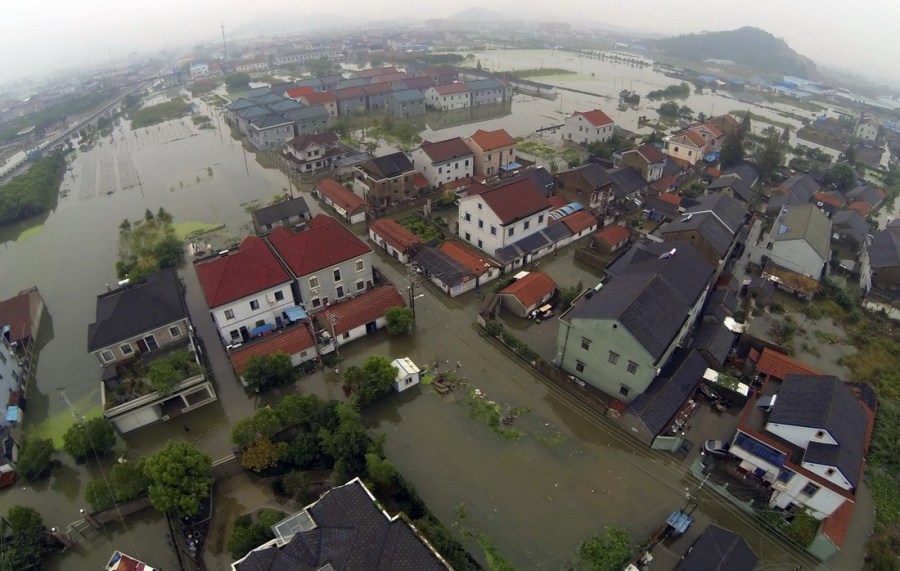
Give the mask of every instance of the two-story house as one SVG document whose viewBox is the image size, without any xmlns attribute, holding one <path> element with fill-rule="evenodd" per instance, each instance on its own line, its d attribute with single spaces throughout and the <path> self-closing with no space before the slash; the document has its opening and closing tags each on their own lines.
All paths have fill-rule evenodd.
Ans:
<svg viewBox="0 0 900 571">
<path fill-rule="evenodd" d="M 240 344 L 273 328 L 281 327 L 285 323 L 283 313 L 287 309 L 296 305 L 291 290 L 291 278 L 261 237 L 247 236 L 237 248 L 196 262 L 194 267 L 212 317 L 224 344 Z"/>
<path fill-rule="evenodd" d="M 347 87 L 335 90 L 334 93 L 336 100 L 339 116 L 351 115 L 363 113 L 367 110 L 367 102 L 366 95 L 362 88 L 358 86 L 356 87 Z"/>
<path fill-rule="evenodd" d="M 326 109 L 325 105 L 310 105 L 303 107 L 297 108 L 280 113 L 294 122 L 295 134 L 297 136 L 322 132 L 330 128 L 331 117 Z"/>
<path fill-rule="evenodd" d="M 307 106 L 312 107 L 321 105 L 326 111 L 329 117 L 337 117 L 338 113 L 337 99 L 333 92 L 314 92 L 297 97 L 299 101 Z"/>
<path fill-rule="evenodd" d="M 415 197 L 417 193 L 415 181 L 417 173 L 412 163 L 405 153 L 397 152 L 367 160 L 354 168 L 355 174 L 353 184 L 355 192 L 360 195 L 372 206 L 376 208 L 384 208 L 393 204 Z"/>
<path fill-rule="evenodd" d="M 422 173 L 430 185 L 435 188 L 458 179 L 472 177 L 474 173 L 474 153 L 460 137 L 434 142 L 425 141 L 411 153 L 413 166 L 418 172 Z"/>
<path fill-rule="evenodd" d="M 331 167 L 334 162 L 345 156 L 346 152 L 334 131 L 326 131 L 321 133 L 311 134 L 304 134 L 289 141 L 282 155 L 292 169 L 302 172 L 310 173 Z"/>
<path fill-rule="evenodd" d="M 479 129 L 472 135 L 463 140 L 474 153 L 474 174 L 488 177 L 500 175 L 502 166 L 515 162 L 516 143 L 515 139 L 502 129 L 491 131 L 486 131 Z"/>
<path fill-rule="evenodd" d="M 880 126 L 876 120 L 870 116 L 864 115 L 855 127 L 854 134 L 857 138 L 869 141 L 876 141 L 878 137 Z"/>
<path fill-rule="evenodd" d="M 622 401 L 630 402 L 644 392 L 685 337 L 699 314 L 708 292 L 714 269 L 688 242 L 671 243 L 637 243 L 606 269 L 610 278 L 599 291 L 591 290 L 591 296 L 583 295 L 560 317 L 555 363 L 569 373 Z"/>
<path fill-rule="evenodd" d="M 7 396 L 19 390 L 25 379 L 24 372 L 17 356 L 10 342 L 10 326 L 7 322 L 6 324 L 0 324 L 0 394 Z M 7 391 L 2 391 L 2 388 L 7 388 Z"/>
<path fill-rule="evenodd" d="M 888 223 L 884 229 L 872 233 L 871 243 L 868 248 L 868 262 L 861 273 L 861 285 L 866 292 L 873 289 L 882 296 L 891 301 L 900 296 L 900 219 L 894 219 Z"/>
<path fill-rule="evenodd" d="M 818 281 L 822 275 L 826 264 L 830 259 L 831 220 L 813 204 L 804 204 L 795 206 L 785 206 L 775 221 L 767 243 L 770 261 L 785 269 Z"/>
<path fill-rule="evenodd" d="M 288 141 L 294 138 L 295 134 L 295 129 L 294 122 L 286 117 L 278 113 L 271 112 L 254 118 L 250 120 L 247 135 L 249 140 L 256 148 L 261 149 L 278 148 L 284 145 Z"/>
<path fill-rule="evenodd" d="M 495 78 L 479 79 L 465 82 L 471 93 L 471 105 L 474 106 L 494 104 L 501 104 L 509 100 L 511 96 L 511 90 L 508 83 L 504 80 Z"/>
<path fill-rule="evenodd" d="M 443 111 L 447 111 L 466 108 L 470 107 L 471 99 L 471 93 L 469 87 L 464 83 L 452 83 L 448 84 L 441 84 L 427 88 L 424 92 L 427 105 L 432 108 Z"/>
<path fill-rule="evenodd" d="M 320 214 L 314 217 L 305 228 L 295 233 L 283 228 L 275 229 L 266 239 L 278 257 L 290 271 L 293 282 L 294 295 L 309 312 L 315 312 L 333 303 L 362 294 L 373 285 L 372 249 L 332 217 Z"/>
<path fill-rule="evenodd" d="M 596 212 L 604 212 L 613 197 L 614 185 L 614 180 L 601 165 L 594 163 L 586 163 L 575 168 L 555 175 L 555 186 L 559 195 L 569 202 L 577 202 Z"/>
<path fill-rule="evenodd" d="M 666 156 L 660 149 L 653 145 L 647 144 L 634 149 L 623 152 L 617 166 L 631 166 L 637 170 L 647 182 L 654 182 L 661 179 L 666 165 Z"/>
<path fill-rule="evenodd" d="M 459 70 L 452 66 L 432 66 L 430 67 L 425 67 L 414 70 L 417 77 L 422 77 L 430 79 L 436 85 L 451 84 L 459 80 Z"/>
<path fill-rule="evenodd" d="M 425 97 L 421 90 L 417 89 L 401 89 L 388 94 L 386 102 L 386 111 L 389 116 L 400 119 L 421 116 L 426 113 Z"/>
<path fill-rule="evenodd" d="M 700 134 L 691 130 L 685 130 L 669 135 L 663 138 L 664 145 L 663 150 L 668 156 L 684 162 L 690 165 L 694 165 L 704 156 L 705 152 L 706 142 Z"/>
<path fill-rule="evenodd" d="M 715 267 L 726 260 L 736 244 L 736 237 L 744 222 L 746 210 L 738 201 L 726 194 L 711 194 L 700 197 L 697 205 L 689 208 L 679 217 L 665 224 L 658 229 L 658 234 L 666 241 L 689 241 L 707 261 Z"/>
<path fill-rule="evenodd" d="M 489 253 L 530 235 L 539 232 L 547 227 L 550 207 L 549 201 L 530 178 L 522 178 L 491 187 L 478 183 L 472 185 L 467 196 L 460 199 L 459 210 L 459 235 L 466 241 Z"/>
<path fill-rule="evenodd" d="M 604 142 L 610 139 L 615 131 L 615 123 L 609 116 L 599 109 L 584 112 L 577 111 L 565 119 L 562 132 L 564 140 L 586 145 L 595 142 Z"/>
</svg>

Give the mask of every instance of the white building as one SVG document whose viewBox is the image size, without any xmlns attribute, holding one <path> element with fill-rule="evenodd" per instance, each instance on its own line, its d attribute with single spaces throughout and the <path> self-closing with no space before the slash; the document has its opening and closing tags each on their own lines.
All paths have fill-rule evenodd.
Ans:
<svg viewBox="0 0 900 571">
<path fill-rule="evenodd" d="M 767 245 L 770 260 L 777 265 L 793 272 L 804 275 L 818 281 L 821 276 L 826 263 L 830 258 L 831 220 L 812 203 L 793 206 L 784 206 L 774 224 Z"/>
<path fill-rule="evenodd" d="M 196 79 L 209 76 L 210 74 L 210 69 L 208 63 L 195 63 L 190 66 L 189 71 L 191 79 Z"/>
<path fill-rule="evenodd" d="M 857 138 L 863 139 L 869 141 L 873 141 L 877 140 L 880 126 L 875 120 L 868 116 L 864 116 L 857 125 L 854 133 Z"/>
<path fill-rule="evenodd" d="M 9 338 L 10 331 L 8 323 L 0 326 L 2 333 L 0 336 L 0 394 L 6 395 L 19 390 L 23 377 L 23 372 L 20 364 L 10 345 Z M 4 388 L 8 389 L 5 391 L 1 390 Z"/>
<path fill-rule="evenodd" d="M 397 369 L 397 375 L 393 385 L 397 392 L 401 392 L 416 385 L 420 382 L 420 370 L 409 357 L 395 359 L 391 364 Z"/>
<path fill-rule="evenodd" d="M 291 288 L 292 279 L 266 244 L 263 239 L 253 236 L 247 236 L 236 250 L 228 251 L 217 257 L 195 263 L 195 268 L 212 317 L 225 344 L 239 344 L 284 325 L 284 311 L 296 305 Z"/>
<path fill-rule="evenodd" d="M 466 241 L 489 253 L 546 228 L 550 206 L 549 201 L 530 178 L 523 178 L 491 188 L 476 182 L 470 187 L 468 195 L 460 200 L 459 209 L 459 235 Z"/>
<path fill-rule="evenodd" d="M 448 84 L 434 86 L 427 88 L 424 93 L 425 97 L 426 105 L 438 110 L 444 111 L 467 108 L 471 105 L 471 89 L 464 83 L 452 83 Z"/>
<path fill-rule="evenodd" d="M 412 152 L 412 159 L 414 168 L 424 175 L 429 184 L 434 187 L 463 178 L 472 177 L 474 173 L 474 154 L 461 138 L 458 137 L 436 142 L 424 142 Z"/>
<path fill-rule="evenodd" d="M 601 110 L 596 109 L 588 112 L 575 111 L 571 116 L 566 118 L 563 128 L 563 136 L 564 140 L 584 145 L 599 141 L 604 142 L 610 139 L 615 131 L 615 122 Z"/>
</svg>

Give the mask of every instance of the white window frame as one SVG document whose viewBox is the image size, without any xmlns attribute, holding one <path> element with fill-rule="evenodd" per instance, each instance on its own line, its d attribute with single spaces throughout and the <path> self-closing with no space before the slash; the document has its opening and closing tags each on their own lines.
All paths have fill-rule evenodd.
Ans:
<svg viewBox="0 0 900 571">
<path fill-rule="evenodd" d="M 134 353 L 134 349 L 131 345 L 130 343 L 124 343 L 119 346 L 121 353 L 126 356 L 131 355 Z"/>
</svg>

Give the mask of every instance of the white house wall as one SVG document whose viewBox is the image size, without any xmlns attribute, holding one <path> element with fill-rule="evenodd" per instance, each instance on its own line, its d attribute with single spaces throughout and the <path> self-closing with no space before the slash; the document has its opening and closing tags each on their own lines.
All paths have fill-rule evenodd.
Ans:
<svg viewBox="0 0 900 571">
<path fill-rule="evenodd" d="M 246 327 L 248 332 L 256 326 L 256 321 L 263 320 L 271 325 L 276 325 L 276 317 L 281 318 L 284 310 L 295 305 L 290 283 L 290 281 L 239 299 L 235 301 L 210 309 L 221 337 L 227 345 L 233 340 L 240 341 L 240 337 L 233 339 L 230 331 L 239 331 L 241 327 Z M 250 301 L 258 301 L 259 309 L 254 310 L 250 308 Z M 232 310 L 234 314 L 234 319 L 227 319 L 224 314 L 228 310 Z M 275 293 L 280 291 L 284 295 L 283 300 L 275 301 Z"/>
<path fill-rule="evenodd" d="M 854 486 L 846 479 L 840 470 L 836 467 L 809 462 L 802 462 L 802 467 L 816 474 L 822 478 L 840 487 L 849 491 L 853 490 Z"/>
<path fill-rule="evenodd" d="M 770 506 L 785 509 L 792 503 L 807 507 L 815 518 L 820 520 L 829 516 L 842 505 L 844 501 L 849 501 L 839 494 L 815 482 L 811 482 L 807 477 L 801 474 L 796 474 L 786 485 L 784 491 L 775 491 L 770 502 Z M 802 491 L 810 482 L 820 487 L 812 496 L 806 495 Z"/>
<path fill-rule="evenodd" d="M 376 233 L 374 229 L 369 229 L 369 237 L 372 242 L 385 251 L 388 255 L 404 264 L 408 263 L 408 256 L 395 248 L 395 247 L 383 239 L 380 235 Z"/>
<path fill-rule="evenodd" d="M 811 442 L 816 442 L 824 444 L 836 445 L 837 442 L 828 431 L 815 428 L 767 422 L 766 425 L 766 430 L 795 445 L 805 450 Z M 821 432 L 822 436 L 816 436 Z"/>
<path fill-rule="evenodd" d="M 601 141 L 605 142 L 611 138 L 615 130 L 615 125 L 613 124 L 597 127 L 585 119 L 583 115 L 575 115 L 566 118 L 563 129 L 563 135 L 566 140 L 586 145 L 597 141 Z"/>
</svg>

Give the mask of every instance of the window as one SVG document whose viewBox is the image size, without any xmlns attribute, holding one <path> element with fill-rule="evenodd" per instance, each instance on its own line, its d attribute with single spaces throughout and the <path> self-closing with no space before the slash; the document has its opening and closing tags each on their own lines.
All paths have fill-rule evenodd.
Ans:
<svg viewBox="0 0 900 571">
<path fill-rule="evenodd" d="M 249 302 L 249 303 L 251 310 L 258 310 L 259 308 L 259 304 L 258 300 L 253 300 Z"/>
<path fill-rule="evenodd" d="M 510 236 L 510 237 L 514 235 L 514 227 L 512 227 L 508 229 L 508 236 Z"/>
<path fill-rule="evenodd" d="M 610 351 L 608 359 L 609 363 L 614 364 L 616 364 L 620 355 L 614 352 Z"/>
<path fill-rule="evenodd" d="M 477 243 L 478 248 L 483 248 L 483 243 L 481 239 L 479 239 L 478 238 Z"/>
<path fill-rule="evenodd" d="M 176 338 L 181 336 L 181 330 L 179 326 L 178 325 L 174 325 L 169 328 L 169 333 L 172 338 Z"/>
<path fill-rule="evenodd" d="M 529 229 L 530 225 L 530 220 L 526 220 L 523 225 L 523 229 L 525 230 Z"/>
<path fill-rule="evenodd" d="M 341 280 L 341 274 L 340 269 L 337 269 L 333 270 L 333 277 L 335 282 L 340 282 Z"/>
<path fill-rule="evenodd" d="M 234 312 L 232 309 L 229 309 L 225 310 L 224 315 L 227 320 L 230 320 L 235 318 Z"/>
<path fill-rule="evenodd" d="M 365 269 L 365 265 L 364 260 L 360 259 L 355 262 L 355 271 L 358 272 L 362 271 Z"/>
<path fill-rule="evenodd" d="M 101 360 L 105 362 L 110 362 L 114 360 L 114 356 L 112 352 L 108 350 L 101 352 Z M 5 363 L 5 357 L 3 357 L 4 361 Z"/>
<path fill-rule="evenodd" d="M 344 290 L 343 286 L 338 286 L 336 289 L 336 297 L 340 299 L 340 298 L 344 297 Z"/>
<path fill-rule="evenodd" d="M 350 335 L 350 333 L 348 332 L 344 332 L 342 335 L 342 339 L 347 340 L 345 339 L 349 339 Z"/>
<path fill-rule="evenodd" d="M 590 350 L 591 340 L 588 339 L 583 337 L 581 341 L 581 348 L 585 350 Z"/>
<path fill-rule="evenodd" d="M 497 235 L 497 231 L 496 227 L 492 225 L 490 228 L 490 233 L 495 236 Z"/>
<path fill-rule="evenodd" d="M 492 154 L 487 154 L 486 159 L 488 161 L 490 161 L 492 158 Z"/>
<path fill-rule="evenodd" d="M 483 229 L 484 225 L 483 220 L 479 219 L 478 222 L 478 227 L 479 229 Z"/>
<path fill-rule="evenodd" d="M 778 481 L 783 482 L 781 483 L 786 483 L 793 477 L 794 473 L 790 470 L 782 469 L 779 473 L 777 477 Z"/>
<path fill-rule="evenodd" d="M 821 430 L 820 430 L 816 432 L 815 437 L 819 439 L 820 439 L 824 438 L 825 434 L 825 432 Z"/>
<path fill-rule="evenodd" d="M 477 202 L 477 207 L 479 210 L 483 209 L 483 204 L 479 202 L 478 204 Z"/>
<path fill-rule="evenodd" d="M 630 392 L 630 388 L 626 385 L 622 384 L 619 389 L 619 395 L 627 397 Z"/>
<path fill-rule="evenodd" d="M 542 214 L 540 214 L 538 218 L 538 222 L 539 224 L 544 222 L 544 215 Z"/>
<path fill-rule="evenodd" d="M 819 486 L 810 482 L 803 488 L 802 493 L 808 496 L 813 496 L 820 489 Z"/>
<path fill-rule="evenodd" d="M 317 277 L 315 276 L 309 278 L 309 285 L 310 289 L 314 290 L 318 288 L 319 286 L 319 282 Z"/>
<path fill-rule="evenodd" d="M 576 371 L 580 373 L 584 371 L 585 367 L 584 363 L 580 362 L 581 361 L 576 361 L 576 365 L 575 367 Z"/>
<path fill-rule="evenodd" d="M 240 339 L 240 335 L 239 330 L 235 329 L 230 331 L 230 336 L 231 340 L 238 340 Z"/>
<path fill-rule="evenodd" d="M 284 300 L 284 293 L 280 290 L 276 292 L 275 291 L 274 297 L 276 301 L 280 301 Z"/>
<path fill-rule="evenodd" d="M 469 165 L 469 160 L 467 159 L 466 161 L 465 159 L 464 166 L 468 167 Z"/>
<path fill-rule="evenodd" d="M 627 367 L 627 372 L 631 374 L 635 374 L 638 368 L 638 364 L 632 361 L 629 361 Z"/>
<path fill-rule="evenodd" d="M 469 242 L 471 242 L 471 236 L 469 232 L 466 232 L 465 235 L 465 240 Z"/>
<path fill-rule="evenodd" d="M 129 355 L 133 353 L 133 349 L 129 343 L 125 343 L 120 346 L 120 349 L 123 355 Z"/>
<path fill-rule="evenodd" d="M 464 218 L 466 222 L 471 222 L 471 218 L 470 213 L 466 212 L 464 215 Z"/>
<path fill-rule="evenodd" d="M 357 292 L 362 292 L 365 288 L 365 282 L 362 280 L 358 280 L 356 283 L 356 288 Z"/>
<path fill-rule="evenodd" d="M 312 299 L 311 304 L 313 308 L 318 308 L 321 304 L 320 298 L 316 297 Z"/>
</svg>

